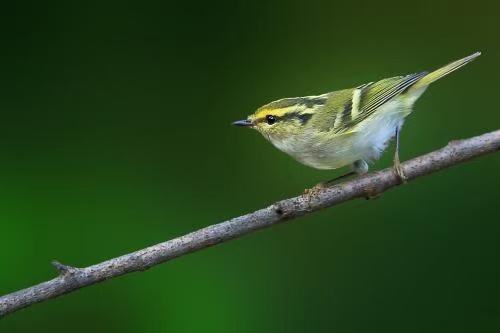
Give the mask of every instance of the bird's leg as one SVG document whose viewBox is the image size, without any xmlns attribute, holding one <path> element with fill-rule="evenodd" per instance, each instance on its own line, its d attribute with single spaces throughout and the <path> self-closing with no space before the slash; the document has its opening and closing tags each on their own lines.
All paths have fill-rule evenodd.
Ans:
<svg viewBox="0 0 500 333">
<path fill-rule="evenodd" d="M 397 128 L 396 126 L 396 135 L 395 133 L 396 139 L 395 149 L 394 160 L 394 171 L 396 175 L 402 183 L 405 183 L 407 178 L 401 165 L 399 157 L 399 141 L 400 131 L 401 129 L 399 125 Z"/>
<path fill-rule="evenodd" d="M 351 171 L 349 172 L 344 174 L 330 180 L 321 182 L 315 185 L 311 188 L 309 189 L 305 189 L 303 193 L 310 200 L 311 195 L 315 193 L 316 191 L 327 188 L 334 185 L 337 182 L 342 179 L 347 178 L 351 176 L 356 174 L 356 172 L 355 171 Z"/>
<path fill-rule="evenodd" d="M 331 186 L 340 180 L 344 179 L 357 174 L 357 172 L 353 171 L 351 171 L 344 174 L 329 180 L 328 181 L 319 183 L 318 185 L 322 185 L 325 187 Z"/>
<path fill-rule="evenodd" d="M 334 184 L 340 180 L 354 175 L 362 175 L 368 172 L 369 167 L 366 161 L 362 160 L 358 160 L 353 163 L 351 167 L 351 171 L 347 173 L 330 180 L 324 183 L 320 183 L 320 184 L 324 184 L 330 186 Z"/>
<path fill-rule="evenodd" d="M 363 160 L 356 160 L 352 165 L 352 169 L 351 171 L 339 176 L 332 179 L 324 182 L 320 182 L 310 189 L 306 189 L 303 194 L 311 195 L 315 191 L 333 186 L 341 180 L 355 175 L 361 175 L 367 173 L 368 169 L 368 164 Z"/>
</svg>

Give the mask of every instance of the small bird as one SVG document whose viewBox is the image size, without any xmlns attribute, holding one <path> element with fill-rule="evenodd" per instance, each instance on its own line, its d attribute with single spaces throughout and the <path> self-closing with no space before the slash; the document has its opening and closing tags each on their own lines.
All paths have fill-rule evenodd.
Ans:
<svg viewBox="0 0 500 333">
<path fill-rule="evenodd" d="M 412 111 L 412 106 L 431 83 L 460 68 L 478 57 L 481 53 L 477 52 L 471 55 L 451 63 L 429 73 L 425 71 L 404 76 L 398 76 L 364 84 L 357 87 L 326 93 L 321 95 L 279 99 L 261 107 L 246 119 L 237 121 L 232 124 L 239 126 L 249 127 L 257 130 L 278 149 L 288 154 L 303 164 L 319 169 L 335 169 L 350 165 L 353 171 L 334 179 L 335 180 L 354 174 L 363 174 L 369 171 L 368 164 L 377 160 L 386 148 L 391 138 L 395 137 L 394 170 L 397 177 L 404 182 L 406 178 L 399 159 L 399 136 L 405 119 Z"/>
</svg>

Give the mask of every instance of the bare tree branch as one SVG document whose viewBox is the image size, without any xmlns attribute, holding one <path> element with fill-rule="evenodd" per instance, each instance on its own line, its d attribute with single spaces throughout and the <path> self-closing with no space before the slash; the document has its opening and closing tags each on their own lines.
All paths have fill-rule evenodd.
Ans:
<svg viewBox="0 0 500 333">
<path fill-rule="evenodd" d="M 59 272 L 59 276 L 53 279 L 31 287 L 0 297 L 0 317 L 29 306 L 99 282 L 133 272 L 146 270 L 153 266 L 216 244 L 224 242 L 257 230 L 357 198 L 372 197 L 400 184 L 391 167 L 378 172 L 371 173 L 357 179 L 328 188 L 316 190 L 300 196 L 277 202 L 270 206 L 236 218 L 198 230 L 180 237 L 84 268 L 71 267 L 55 261 L 52 263 Z M 500 129 L 480 136 L 458 141 L 453 141 L 443 148 L 405 162 L 403 166 L 408 181 L 421 177 L 479 156 L 500 151 Z"/>
</svg>

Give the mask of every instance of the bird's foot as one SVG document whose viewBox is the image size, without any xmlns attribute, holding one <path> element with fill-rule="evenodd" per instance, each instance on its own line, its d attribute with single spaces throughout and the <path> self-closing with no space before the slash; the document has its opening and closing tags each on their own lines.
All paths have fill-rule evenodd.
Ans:
<svg viewBox="0 0 500 333">
<path fill-rule="evenodd" d="M 395 161 L 393 169 L 396 176 L 400 181 L 402 183 L 406 183 L 407 181 L 407 177 L 404 171 L 400 162 L 399 161 Z"/>
<path fill-rule="evenodd" d="M 325 189 L 329 187 L 329 182 L 321 182 L 309 189 L 305 189 L 302 194 L 308 196 L 309 196 L 321 190 Z"/>
<path fill-rule="evenodd" d="M 302 194 L 302 195 L 307 202 L 310 203 L 314 195 L 315 196 L 319 192 L 329 187 L 330 186 L 329 182 L 321 182 L 309 189 L 305 189 Z"/>
</svg>

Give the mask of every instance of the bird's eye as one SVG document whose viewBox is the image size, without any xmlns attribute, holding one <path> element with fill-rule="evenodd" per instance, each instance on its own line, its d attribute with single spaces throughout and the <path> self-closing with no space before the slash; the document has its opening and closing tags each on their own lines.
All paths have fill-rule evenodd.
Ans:
<svg viewBox="0 0 500 333">
<path fill-rule="evenodd" d="M 267 115 L 266 117 L 266 121 L 269 125 L 273 125 L 276 121 L 276 117 L 272 115 Z"/>
</svg>

